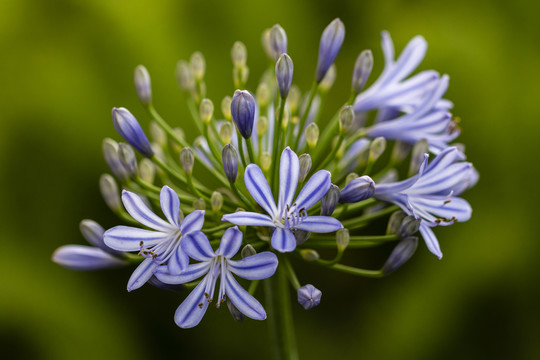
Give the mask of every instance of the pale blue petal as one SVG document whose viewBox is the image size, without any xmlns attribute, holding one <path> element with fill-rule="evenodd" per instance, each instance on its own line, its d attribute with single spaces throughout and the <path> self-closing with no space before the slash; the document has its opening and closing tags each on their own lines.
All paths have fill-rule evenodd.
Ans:
<svg viewBox="0 0 540 360">
<path fill-rule="evenodd" d="M 286 205 L 291 206 L 294 195 L 297 187 L 300 169 L 298 156 L 288 147 L 282 152 L 280 163 L 279 191 L 278 210 L 279 215 L 286 209 Z"/>
<path fill-rule="evenodd" d="M 204 219 L 205 211 L 201 210 L 197 210 L 186 216 L 182 223 L 180 227 L 182 234 L 185 235 L 193 231 L 200 231 L 204 223 Z"/>
<path fill-rule="evenodd" d="M 272 247 L 278 251 L 283 252 L 289 252 L 293 251 L 296 247 L 296 240 L 293 233 L 289 229 L 276 228 L 273 234 L 271 239 L 271 243 Z"/>
<path fill-rule="evenodd" d="M 89 246 L 75 245 L 66 245 L 57 249 L 52 256 L 53 261 L 58 264 L 69 269 L 85 271 L 116 267 L 120 266 L 127 265 L 127 262 L 111 255 L 99 248 Z"/>
<path fill-rule="evenodd" d="M 220 255 L 228 259 L 234 256 L 239 250 L 242 243 L 242 238 L 243 234 L 236 226 L 227 229 L 222 237 L 218 250 L 216 251 L 216 255 Z"/>
<path fill-rule="evenodd" d="M 180 201 L 176 192 L 166 185 L 162 187 L 160 194 L 160 202 L 162 210 L 169 222 L 179 228 L 179 215 Z"/>
<path fill-rule="evenodd" d="M 301 230 L 318 233 L 324 233 L 333 232 L 343 228 L 343 226 L 340 221 L 332 217 L 328 216 L 308 216 L 298 225 L 294 228 Z"/>
<path fill-rule="evenodd" d="M 228 300 L 232 302 L 240 312 L 246 316 L 256 320 L 262 320 L 266 319 L 266 313 L 264 309 L 260 303 L 244 289 L 240 285 L 234 278 L 230 272 L 226 272 L 226 293 Z"/>
<path fill-rule="evenodd" d="M 472 213 L 472 209 L 470 205 L 466 200 L 456 197 L 428 196 L 416 196 L 410 198 L 411 205 L 415 208 L 422 208 L 427 212 L 434 215 L 436 217 L 451 220 L 449 221 L 442 221 L 437 225 L 450 225 L 455 222 L 450 219 L 454 218 L 461 222 L 468 221 L 470 218 Z"/>
<path fill-rule="evenodd" d="M 199 324 L 208 307 L 209 303 L 204 296 L 204 293 L 206 285 L 209 280 L 209 276 L 206 276 L 192 291 L 176 310 L 174 318 L 177 325 L 182 328 L 191 328 Z"/>
<path fill-rule="evenodd" d="M 266 212 L 272 216 L 276 215 L 277 211 L 274 199 L 271 190 L 265 177 L 262 171 L 256 164 L 251 164 L 247 166 L 245 173 L 245 183 L 246 187 L 253 198 Z"/>
<path fill-rule="evenodd" d="M 189 263 L 189 257 L 183 249 L 182 244 L 177 245 L 172 254 L 168 260 L 167 267 L 168 272 L 172 274 L 179 274 L 183 272 L 187 267 Z M 183 242 L 184 240 L 182 237 L 181 241 Z"/>
<path fill-rule="evenodd" d="M 153 275 L 156 269 L 160 265 L 151 258 L 147 258 L 138 266 L 132 274 L 128 282 L 127 289 L 128 291 L 132 291 L 137 289 L 144 285 Z"/>
<path fill-rule="evenodd" d="M 400 81 L 413 72 L 424 58 L 427 48 L 427 43 L 422 36 L 416 36 L 412 39 L 411 39 L 394 64 L 393 69 L 388 75 L 391 80 L 389 81 Z"/>
<path fill-rule="evenodd" d="M 153 229 L 166 232 L 171 231 L 172 226 L 160 218 L 152 212 L 139 196 L 134 193 L 124 190 L 122 193 L 122 200 L 125 207 L 128 212 L 134 219 L 143 224 Z"/>
<path fill-rule="evenodd" d="M 181 247 L 186 254 L 193 259 L 200 261 L 208 261 L 214 257 L 215 255 L 213 250 L 206 235 L 200 231 L 196 231 L 184 236 L 183 237 Z"/>
<path fill-rule="evenodd" d="M 137 251 L 141 249 L 141 240 L 145 248 L 153 246 L 167 239 L 171 235 L 168 233 L 164 233 L 164 232 L 148 230 L 125 226 L 117 226 L 104 232 L 104 241 L 106 245 L 113 249 L 123 251 Z"/>
<path fill-rule="evenodd" d="M 314 174 L 304 186 L 296 199 L 295 204 L 298 210 L 302 209 L 306 210 L 310 208 L 322 198 L 327 192 L 331 185 L 331 173 L 325 170 L 320 170 Z"/>
<path fill-rule="evenodd" d="M 422 222 L 420 226 L 419 230 L 430 252 L 437 256 L 440 260 L 443 257 L 438 241 L 432 229 L 423 222 Z"/>
<path fill-rule="evenodd" d="M 158 267 L 154 275 L 158 278 L 161 282 L 169 284 L 183 284 L 194 280 L 199 278 L 209 272 L 210 266 L 210 262 L 200 262 L 202 263 L 192 264 L 187 266 L 184 272 L 177 274 L 172 274 L 168 271 L 167 267 L 163 266 Z"/>
<path fill-rule="evenodd" d="M 235 274 L 247 280 L 259 280 L 271 277 L 275 272 L 278 265 L 278 261 L 277 257 L 274 253 L 266 251 L 267 252 L 258 253 L 238 261 L 230 260 L 228 262 L 228 269 Z"/>
<path fill-rule="evenodd" d="M 275 225 L 270 217 L 270 216 L 258 213 L 252 212 L 239 211 L 235 213 L 225 215 L 222 217 L 222 221 L 227 221 L 233 224 L 238 225 L 263 226 L 267 226 L 272 227 Z"/>
<path fill-rule="evenodd" d="M 428 160 L 428 154 L 424 154 L 424 160 L 420 166 L 419 171 L 416 175 L 410 178 L 396 183 L 378 184 L 375 185 L 375 190 L 374 197 L 377 198 L 391 194 L 399 193 L 408 189 L 412 187 L 421 177 L 426 167 Z"/>
</svg>

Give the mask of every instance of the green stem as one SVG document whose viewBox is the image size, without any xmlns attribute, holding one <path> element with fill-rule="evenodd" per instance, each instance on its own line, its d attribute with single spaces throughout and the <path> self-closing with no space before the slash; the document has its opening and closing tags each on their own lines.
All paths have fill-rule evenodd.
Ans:
<svg viewBox="0 0 540 360">
<path fill-rule="evenodd" d="M 304 111 L 300 120 L 299 127 L 299 132 L 294 144 L 293 149 L 298 152 L 298 145 L 308 116 L 315 96 L 317 92 L 318 86 L 319 84 L 316 82 L 314 82 L 311 88 L 308 103 L 305 110 Z"/>
<path fill-rule="evenodd" d="M 324 169 L 326 165 L 335 159 L 336 154 L 339 150 L 344 139 L 344 134 L 340 134 L 337 144 L 333 147 L 331 152 L 325 159 L 321 165 L 317 165 L 313 166 L 313 169 Z M 316 164 L 319 162 L 319 158 L 315 158 L 314 160 L 313 158 L 313 163 Z"/>
<path fill-rule="evenodd" d="M 384 276 L 381 270 L 370 270 L 353 267 L 341 264 L 335 264 L 333 265 L 328 267 L 328 268 L 346 273 L 360 276 L 376 278 L 380 278 Z"/>
<path fill-rule="evenodd" d="M 256 161 L 255 154 L 254 156 L 254 151 L 252 143 L 251 138 L 250 138 L 246 140 L 248 153 L 249 157 L 249 162 L 251 163 L 255 163 Z"/>
<path fill-rule="evenodd" d="M 378 212 L 360 217 L 342 221 L 344 227 L 349 229 L 353 229 L 364 226 L 367 222 L 391 214 L 399 208 L 396 206 L 391 206 Z"/>
<path fill-rule="evenodd" d="M 274 195 L 277 194 L 278 188 L 277 190 L 278 183 L 277 178 L 278 170 L 279 144 L 279 140 L 281 132 L 281 124 L 284 112 L 285 106 L 285 99 L 280 98 L 280 102 L 278 115 L 275 119 L 274 128 L 274 138 L 272 154 L 272 169 L 271 174 L 272 190 Z"/>
</svg>

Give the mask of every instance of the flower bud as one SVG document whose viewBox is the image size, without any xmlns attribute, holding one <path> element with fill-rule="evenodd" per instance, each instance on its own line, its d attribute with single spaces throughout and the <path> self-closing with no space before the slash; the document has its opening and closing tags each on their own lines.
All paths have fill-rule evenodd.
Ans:
<svg viewBox="0 0 540 360">
<path fill-rule="evenodd" d="M 204 57 L 201 52 L 196 52 L 194 53 L 193 53 L 190 59 L 190 66 L 191 72 L 196 81 L 200 81 L 203 79 L 205 72 L 205 68 L 206 66 Z"/>
<path fill-rule="evenodd" d="M 139 175 L 143 181 L 152 184 L 154 181 L 156 170 L 156 169 L 152 161 L 146 158 L 144 158 L 140 161 L 139 166 Z"/>
<path fill-rule="evenodd" d="M 238 322 L 242 322 L 244 318 L 244 314 L 238 310 L 234 304 L 233 305 L 232 301 L 226 301 L 227 306 L 234 320 Z"/>
<path fill-rule="evenodd" d="M 365 175 L 366 176 L 359 177 L 349 182 L 341 191 L 339 203 L 355 203 L 370 198 L 374 194 L 375 188 L 375 183 L 369 176 Z"/>
<path fill-rule="evenodd" d="M 206 204 L 204 200 L 205 199 L 200 198 L 193 201 L 193 210 L 203 210 L 203 212 L 206 208 Z"/>
<path fill-rule="evenodd" d="M 121 136 L 144 156 L 147 157 L 151 157 L 154 155 L 149 142 L 140 125 L 133 115 L 125 108 L 113 108 L 112 114 L 114 127 Z"/>
<path fill-rule="evenodd" d="M 151 276 L 147 283 L 159 289 L 170 291 L 177 292 L 185 291 L 186 288 L 184 284 L 171 284 L 165 283 L 161 281 L 154 275 L 152 276 Z"/>
<path fill-rule="evenodd" d="M 349 131 L 352 125 L 354 118 L 354 111 L 352 106 L 345 106 L 340 110 L 339 117 L 340 133 L 344 134 Z"/>
<path fill-rule="evenodd" d="M 267 132 L 268 126 L 268 121 L 266 116 L 260 116 L 257 122 L 257 133 L 259 137 L 261 137 Z"/>
<path fill-rule="evenodd" d="M 292 85 L 289 91 L 289 93 L 287 99 L 292 114 L 297 114 L 300 102 L 301 97 L 301 93 L 299 87 L 295 85 Z"/>
<path fill-rule="evenodd" d="M 176 76 L 178 84 L 181 90 L 186 92 L 190 92 L 194 90 L 195 86 L 195 82 L 189 65 L 185 60 L 181 60 L 177 63 L 176 70 Z"/>
<path fill-rule="evenodd" d="M 214 191 L 211 196 L 211 207 L 214 212 L 219 212 L 221 209 L 223 205 L 223 196 L 220 192 Z"/>
<path fill-rule="evenodd" d="M 261 82 L 258 86 L 256 92 L 256 96 L 260 107 L 265 107 L 270 101 L 271 96 L 270 92 L 270 88 L 266 82 Z"/>
<path fill-rule="evenodd" d="M 120 160 L 131 178 L 138 176 L 138 166 L 136 156 L 134 151 L 132 147 L 124 143 L 120 143 L 118 152 Z"/>
<path fill-rule="evenodd" d="M 336 239 L 337 247 L 339 251 L 344 251 L 347 247 L 348 246 L 350 241 L 350 237 L 349 230 L 345 228 L 341 229 L 339 229 L 336 233 Z"/>
<path fill-rule="evenodd" d="M 369 156 L 369 160 L 370 162 L 374 162 L 384 153 L 386 146 L 386 141 L 384 137 L 376 137 L 372 142 L 370 146 Z"/>
<path fill-rule="evenodd" d="M 199 109 L 199 113 L 201 121 L 205 125 L 209 124 L 211 119 L 213 115 L 214 109 L 213 103 L 210 99 L 206 99 L 206 98 L 201 101 Z"/>
<path fill-rule="evenodd" d="M 308 154 L 301 154 L 299 158 L 299 169 L 300 167 L 299 174 L 299 182 L 303 182 L 310 171 L 311 170 L 312 162 L 311 156 Z"/>
<path fill-rule="evenodd" d="M 388 235 L 395 234 L 399 234 L 402 222 L 406 215 L 403 211 L 399 210 L 391 214 L 387 226 L 386 234 Z"/>
<path fill-rule="evenodd" d="M 161 147 L 162 147 L 166 146 L 167 142 L 167 136 L 165 132 L 156 122 L 152 121 L 150 124 L 150 138 Z"/>
<path fill-rule="evenodd" d="M 352 181 L 355 179 L 356 179 L 360 176 L 358 174 L 354 173 L 350 173 L 346 176 L 345 183 L 347 185 Z"/>
<path fill-rule="evenodd" d="M 127 262 L 116 257 L 108 253 L 101 249 L 88 246 L 74 245 L 64 245 L 57 249 L 52 256 L 52 261 L 66 268 L 73 270 L 85 271 L 116 267 L 120 266 L 127 265 Z"/>
<path fill-rule="evenodd" d="M 319 253 L 315 250 L 311 249 L 301 249 L 300 252 L 300 254 L 305 261 L 311 262 L 319 259 L 320 257 Z"/>
<path fill-rule="evenodd" d="M 308 284 L 298 289 L 297 293 L 298 299 L 299 304 L 303 306 L 305 310 L 308 310 L 319 305 L 322 296 L 322 292 L 310 284 Z"/>
<path fill-rule="evenodd" d="M 255 100 L 251 94 L 247 91 L 236 90 L 231 103 L 231 114 L 234 121 L 240 133 L 245 139 L 249 139 L 251 136 L 254 122 L 255 112 L 256 105 Z"/>
<path fill-rule="evenodd" d="M 103 174 L 100 178 L 99 184 L 101 193 L 105 202 L 110 209 L 114 212 L 118 212 L 122 210 L 122 203 L 120 197 L 119 189 L 117 183 L 111 175 L 107 174 Z"/>
<path fill-rule="evenodd" d="M 180 155 L 180 161 L 184 171 L 186 175 L 191 176 L 192 174 L 194 162 L 194 156 L 193 151 L 190 147 L 185 147 L 181 150 Z"/>
<path fill-rule="evenodd" d="M 273 57 L 276 61 L 280 55 L 287 52 L 287 48 L 288 44 L 287 40 L 287 36 L 284 30 L 279 24 L 275 24 L 270 31 L 270 42 L 272 49 Z"/>
<path fill-rule="evenodd" d="M 238 169 L 238 153 L 236 149 L 233 145 L 229 143 L 223 147 L 222 154 L 222 162 L 225 174 L 229 182 L 233 183 L 236 181 Z"/>
<path fill-rule="evenodd" d="M 136 91 L 140 101 L 143 105 L 147 105 L 151 104 L 152 100 L 151 83 L 150 76 L 146 68 L 142 65 L 138 65 L 135 70 L 134 75 L 134 80 Z"/>
<path fill-rule="evenodd" d="M 311 234 L 311 232 L 303 230 L 300 230 L 296 229 L 295 231 L 294 229 L 294 234 L 297 246 L 303 243 L 308 239 Z"/>
<path fill-rule="evenodd" d="M 415 251 L 417 247 L 418 243 L 418 237 L 408 237 L 398 243 L 387 260 L 383 266 L 381 270 L 384 275 L 387 275 L 395 271 L 411 258 Z"/>
<path fill-rule="evenodd" d="M 266 54 L 270 59 L 274 60 L 274 53 L 271 41 L 271 29 L 265 29 L 262 34 L 261 41 L 264 50 Z"/>
<path fill-rule="evenodd" d="M 415 176 L 419 171 L 420 167 L 424 160 L 424 154 L 429 152 L 429 145 L 427 141 L 423 139 L 417 142 L 413 147 L 411 158 L 411 161 L 409 169 L 409 176 Z"/>
<path fill-rule="evenodd" d="M 369 76 L 372 70 L 373 64 L 373 58 L 371 50 L 365 50 L 360 53 L 355 63 L 355 66 L 353 72 L 351 87 L 353 92 L 358 94 L 362 91 Z"/>
<path fill-rule="evenodd" d="M 103 236 L 105 231 L 98 223 L 92 220 L 86 219 L 80 222 L 79 228 L 84 238 L 92 245 L 96 247 L 110 249 L 105 244 L 103 240 Z"/>
<path fill-rule="evenodd" d="M 256 250 L 254 248 L 251 244 L 248 244 L 244 246 L 241 251 L 241 257 L 244 258 L 255 255 L 256 254 Z"/>
<path fill-rule="evenodd" d="M 400 225 L 399 234 L 400 238 L 404 239 L 414 234 L 419 230 L 421 222 L 420 218 L 417 219 L 413 216 L 405 216 L 402 221 Z"/>
<path fill-rule="evenodd" d="M 396 141 L 392 152 L 391 158 L 393 163 L 399 163 L 405 159 L 409 153 L 412 147 L 411 144 L 401 141 Z"/>
<path fill-rule="evenodd" d="M 344 40 L 345 33 L 345 29 L 344 25 L 339 18 L 335 18 L 324 30 L 320 41 L 318 62 L 316 72 L 315 80 L 319 83 L 324 77 L 326 73 L 335 60 Z"/>
<path fill-rule="evenodd" d="M 231 102 L 232 100 L 230 96 L 225 96 L 222 101 L 221 104 L 221 110 L 223 115 L 225 119 L 230 120 L 231 118 Z"/>
<path fill-rule="evenodd" d="M 109 138 L 104 139 L 102 147 L 105 160 L 110 169 L 113 173 L 120 181 L 126 181 L 129 177 L 129 173 L 125 168 L 120 160 L 118 152 L 118 144 L 113 140 Z"/>
<path fill-rule="evenodd" d="M 306 127 L 305 134 L 306 141 L 310 149 L 313 149 L 317 144 L 319 136 L 319 129 L 317 125 L 318 124 L 312 123 Z"/>
<path fill-rule="evenodd" d="M 321 199 L 321 216 L 331 216 L 333 213 L 337 205 L 340 198 L 340 190 L 338 186 L 332 184 L 327 192 Z"/>
<path fill-rule="evenodd" d="M 337 75 L 337 70 L 335 65 L 333 64 L 328 70 L 326 74 L 322 80 L 319 84 L 319 88 L 323 93 L 327 93 L 332 87 L 335 82 Z"/>
<path fill-rule="evenodd" d="M 237 68 L 242 67 L 246 65 L 247 57 L 247 51 L 246 46 L 242 43 L 243 42 L 237 41 L 233 44 L 233 46 L 231 50 L 231 56 L 233 64 L 233 66 Z"/>
<path fill-rule="evenodd" d="M 284 53 L 279 56 L 279 57 L 276 63 L 275 68 L 275 73 L 279 91 L 282 99 L 287 98 L 292 82 L 294 68 L 292 59 L 290 58 L 288 54 Z"/>
<path fill-rule="evenodd" d="M 221 138 L 222 143 L 226 144 L 231 143 L 233 135 L 233 128 L 232 124 L 228 121 L 224 121 L 221 125 L 219 132 L 220 140 Z"/>
<path fill-rule="evenodd" d="M 271 154 L 267 152 L 262 152 L 260 160 L 261 168 L 263 171 L 264 172 L 268 172 L 271 166 L 272 162 L 272 158 Z"/>
</svg>

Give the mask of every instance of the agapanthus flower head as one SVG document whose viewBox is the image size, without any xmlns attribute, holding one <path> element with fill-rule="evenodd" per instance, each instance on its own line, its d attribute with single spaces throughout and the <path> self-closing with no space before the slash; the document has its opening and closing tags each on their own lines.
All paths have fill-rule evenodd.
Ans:
<svg viewBox="0 0 540 360">
<path fill-rule="evenodd" d="M 296 242 L 293 231 L 297 229 L 312 232 L 325 233 L 335 231 L 343 227 L 337 219 L 327 216 L 308 216 L 307 211 L 325 195 L 330 187 L 330 173 L 325 170 L 318 171 L 309 179 L 294 201 L 293 201 L 298 182 L 299 172 L 299 163 L 298 156 L 288 147 L 282 152 L 279 175 L 279 193 L 277 206 L 269 185 L 261 169 L 255 163 L 247 166 L 244 177 L 246 187 L 253 198 L 269 215 L 252 212 L 240 212 L 224 215 L 222 220 L 231 222 L 236 225 L 247 225 L 269 227 L 273 229 L 271 243 L 273 248 L 281 252 L 290 252 L 296 248 Z"/>
<path fill-rule="evenodd" d="M 277 268 L 278 262 L 276 255 L 270 252 L 263 252 L 238 260 L 231 260 L 239 250 L 242 243 L 242 234 L 237 227 L 231 227 L 224 232 L 219 248 L 214 252 L 207 237 L 201 232 L 194 232 L 185 236 L 183 248 L 187 255 L 200 263 L 189 265 L 185 271 L 179 274 L 172 274 L 165 268 L 157 272 L 156 277 L 164 283 L 175 284 L 180 284 L 192 281 L 200 277 L 205 276 L 190 294 L 178 308 L 175 314 L 175 321 L 181 328 L 190 328 L 196 326 L 201 320 L 211 302 L 215 301 L 217 307 L 227 300 L 231 302 L 244 315 L 257 320 L 263 320 L 267 317 L 262 305 L 235 280 L 233 274 L 248 280 L 260 280 L 272 276 Z M 220 280 L 220 285 L 217 297 L 214 293 L 218 277 Z"/>
<path fill-rule="evenodd" d="M 189 261 L 187 254 L 182 250 L 181 243 L 182 238 L 192 232 L 200 231 L 204 222 L 204 211 L 195 211 L 188 215 L 181 222 L 180 217 L 180 201 L 176 192 L 167 186 L 163 186 L 160 193 L 160 201 L 162 210 L 167 220 L 166 222 L 154 213 L 137 194 L 124 190 L 122 194 L 122 201 L 128 213 L 136 220 L 152 230 L 138 228 L 126 226 L 117 226 L 105 232 L 104 237 L 105 244 L 113 249 L 127 252 L 138 251 L 145 259 L 134 272 L 128 282 L 128 290 L 132 291 L 140 287 L 150 279 L 159 265 L 166 264 L 170 273 L 180 273 L 186 269 Z"/>
</svg>

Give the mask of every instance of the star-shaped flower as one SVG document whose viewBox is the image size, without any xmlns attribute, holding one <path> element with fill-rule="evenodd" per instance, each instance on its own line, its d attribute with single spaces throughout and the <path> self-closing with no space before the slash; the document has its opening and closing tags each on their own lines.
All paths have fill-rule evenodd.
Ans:
<svg viewBox="0 0 540 360">
<path fill-rule="evenodd" d="M 295 201 L 293 201 L 299 178 L 299 158 L 288 146 L 281 154 L 278 204 L 276 205 L 269 185 L 260 168 L 254 164 L 248 165 L 245 172 L 245 185 L 253 198 L 269 215 L 252 212 L 240 212 L 224 215 L 222 220 L 238 225 L 268 226 L 274 229 L 271 240 L 272 247 L 281 252 L 290 252 L 296 248 L 296 242 L 293 230 L 301 230 L 319 233 L 326 233 L 336 231 L 344 227 L 337 219 L 327 216 L 308 216 L 307 211 L 323 197 L 331 186 L 330 173 L 325 170 L 320 170 L 312 176 L 297 196 Z"/>
<path fill-rule="evenodd" d="M 180 201 L 177 194 L 167 186 L 163 186 L 160 195 L 161 208 L 168 222 L 162 219 L 149 209 L 139 196 L 131 192 L 123 190 L 122 201 L 129 214 L 136 220 L 154 230 L 148 230 L 126 226 L 117 226 L 105 232 L 104 237 L 105 244 L 113 249 L 123 251 L 139 251 L 145 259 L 133 273 L 128 282 L 128 292 L 140 287 L 150 279 L 158 266 L 166 263 L 170 273 L 174 274 L 179 273 L 186 269 L 190 259 L 181 248 L 181 241 L 184 236 L 193 232 L 199 232 L 204 222 L 204 211 L 199 210 L 187 215 L 183 221 L 179 220 Z"/>
</svg>

